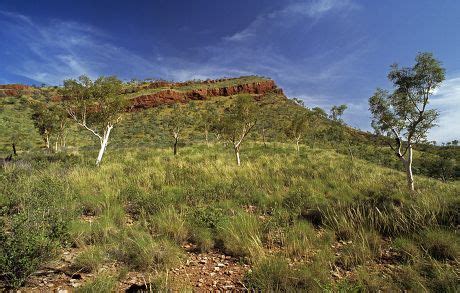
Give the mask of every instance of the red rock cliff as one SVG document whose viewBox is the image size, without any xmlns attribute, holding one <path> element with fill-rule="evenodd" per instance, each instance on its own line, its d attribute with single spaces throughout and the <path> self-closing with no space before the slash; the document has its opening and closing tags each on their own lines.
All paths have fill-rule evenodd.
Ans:
<svg viewBox="0 0 460 293">
<path fill-rule="evenodd" d="M 33 89 L 30 87 L 25 85 L 17 84 L 6 84 L 4 85 L 0 85 L 0 97 L 5 96 L 16 96 L 24 92 L 29 92 Z"/>
<path fill-rule="evenodd" d="M 158 106 L 164 104 L 169 104 L 177 102 L 184 103 L 191 100 L 204 100 L 209 97 L 220 96 L 229 96 L 239 94 L 244 94 L 263 95 L 269 92 L 274 92 L 282 94 L 282 90 L 278 88 L 273 80 L 266 80 L 257 82 L 226 87 L 216 88 L 206 88 L 193 90 L 182 92 L 172 89 L 163 90 L 152 94 L 143 95 L 130 99 L 130 110 L 144 109 Z M 183 83 L 171 85 L 176 88 L 187 84 Z M 212 83 L 214 82 L 208 81 L 204 83 Z"/>
</svg>

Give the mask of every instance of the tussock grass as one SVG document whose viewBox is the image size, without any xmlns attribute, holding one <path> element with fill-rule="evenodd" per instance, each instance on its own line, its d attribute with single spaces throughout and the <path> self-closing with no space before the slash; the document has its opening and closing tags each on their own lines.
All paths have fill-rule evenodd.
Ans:
<svg viewBox="0 0 460 293">
<path fill-rule="evenodd" d="M 54 248 L 70 244 L 87 250 L 81 257 L 80 266 L 95 270 L 99 261 L 92 264 L 89 260 L 93 248 L 107 252 L 108 261 L 118 261 L 130 269 L 160 273 L 182 262 L 183 250 L 178 246 L 185 241 L 193 241 L 200 250 L 221 249 L 254 265 L 253 276 L 248 278 L 255 288 L 289 290 L 296 287 L 313 290 L 320 288 L 360 288 L 367 290 L 392 282 L 400 288 L 418 288 L 418 282 L 430 290 L 433 282 L 444 288 L 451 288 L 456 276 L 454 268 L 458 268 L 458 237 L 454 232 L 458 223 L 460 186 L 458 182 L 442 183 L 435 180 L 417 176 L 418 190 L 414 195 L 407 192 L 403 173 L 380 167 L 355 158 L 352 169 L 349 157 L 330 150 L 303 147 L 297 155 L 291 145 L 278 143 L 266 147 L 248 142 L 242 151 L 242 167 L 235 166 L 232 152 L 221 145 L 183 147 L 176 158 L 168 148 L 112 149 L 100 168 L 93 167 L 92 159 L 85 156 L 95 150 L 78 150 L 71 156 L 59 155 L 52 159 L 35 157 L 0 169 L 0 218 L 3 222 L 1 238 L 3 248 L 15 246 L 16 250 L 0 248 L 0 265 L 3 271 L 15 278 L 13 286 L 19 287 L 31 272 L 56 255 Z M 383 241 L 399 255 L 394 261 L 405 270 L 405 275 L 391 274 L 381 278 L 378 274 L 368 280 L 340 282 L 335 283 L 329 274 L 335 264 L 354 272 L 370 270 L 379 260 Z M 309 263 L 291 270 L 288 263 L 294 259 L 301 259 Z M 339 240 L 346 242 L 338 251 L 330 247 Z M 272 249 L 280 252 L 275 260 L 271 254 Z M 409 283 L 410 275 L 419 281 Z M 30 236 L 30 229 L 38 232 Z"/>
</svg>

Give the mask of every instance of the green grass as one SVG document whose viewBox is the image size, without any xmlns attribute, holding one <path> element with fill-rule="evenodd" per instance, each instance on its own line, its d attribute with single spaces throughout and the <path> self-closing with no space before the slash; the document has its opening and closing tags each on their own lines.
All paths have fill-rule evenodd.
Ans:
<svg viewBox="0 0 460 293">
<path fill-rule="evenodd" d="M 202 252 L 214 247 L 238 257 L 253 265 L 253 272 L 246 278 L 248 286 L 265 290 L 321 290 L 325 288 L 361 288 L 365 290 L 391 284 L 390 288 L 431 288 L 432 283 L 448 289 L 455 287 L 458 251 L 454 220 L 458 213 L 457 204 L 460 187 L 458 182 L 446 183 L 416 175 L 417 194 L 407 193 L 404 173 L 355 159 L 350 170 L 350 158 L 333 150 L 303 147 L 297 155 L 290 144 L 272 143 L 266 148 L 259 144 L 247 143 L 242 151 L 242 167 L 235 166 L 232 150 L 216 143 L 209 147 L 199 144 L 183 147 L 175 158 L 169 148 L 109 148 L 100 168 L 93 166 L 93 151 L 82 149 L 74 151 L 72 155 L 35 154 L 16 164 L 6 165 L 0 169 L 0 217 L 4 223 L 1 236 L 2 246 L 16 249 L 1 249 L 0 266 L 10 277 L 12 286 L 19 287 L 28 275 L 57 255 L 55 248 L 71 245 L 85 250 L 77 257 L 76 268 L 95 272 L 102 263 L 116 261 L 128 269 L 146 272 L 161 277 L 168 269 L 178 266 L 184 261 L 184 252 L 180 245 L 185 241 L 195 242 Z M 382 251 L 391 248 L 395 253 L 393 274 L 379 271 Z M 111 278 L 104 276 L 85 286 L 89 288 L 113 288 Z M 331 277 L 335 266 L 349 270 L 352 277 L 340 282 Z M 332 247 L 342 239 L 346 244 L 337 249 Z M 368 278 L 361 273 L 367 271 L 376 272 Z M 30 225 L 40 233 L 30 234 Z M 20 225 L 24 217 L 32 220 Z"/>
</svg>

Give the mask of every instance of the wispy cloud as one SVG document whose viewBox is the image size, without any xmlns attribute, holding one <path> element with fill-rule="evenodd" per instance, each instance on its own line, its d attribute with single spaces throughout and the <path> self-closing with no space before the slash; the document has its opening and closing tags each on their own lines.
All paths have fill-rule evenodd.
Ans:
<svg viewBox="0 0 460 293">
<path fill-rule="evenodd" d="M 346 0 L 319 0 L 307 1 L 302 0 L 298 1 L 290 1 L 284 8 L 260 15 L 244 29 L 229 36 L 225 36 L 222 40 L 233 42 L 240 42 L 247 41 L 252 38 L 258 36 L 260 32 L 265 30 L 269 27 L 277 26 L 284 27 L 289 27 L 300 21 L 304 21 L 304 25 L 303 30 L 304 32 L 314 26 L 318 19 L 328 13 L 340 11 L 340 12 L 345 13 L 358 7 L 354 2 Z"/>
<path fill-rule="evenodd" d="M 51 84 L 60 84 L 62 80 L 84 74 L 94 77 L 104 74 L 114 74 L 119 70 L 133 75 L 146 74 L 156 68 L 155 64 L 123 48 L 113 45 L 107 35 L 96 28 L 84 24 L 66 21 L 54 20 L 44 24 L 38 23 L 24 15 L 1 11 L 0 24 L 2 28 L 1 37 L 9 41 L 7 44 L 0 45 L 2 58 L 14 58 L 14 65 L 7 68 L 11 73 L 29 78 L 36 81 Z M 11 46 L 15 48 L 14 52 L 9 51 Z"/>
<path fill-rule="evenodd" d="M 439 142 L 444 142 L 451 141 L 455 139 L 460 139 L 460 76 L 447 79 L 435 94 L 431 102 L 431 106 L 439 110 L 440 112 L 440 117 L 438 123 L 438 127 L 433 128 L 430 132 L 428 136 L 430 140 L 435 140 Z"/>
</svg>

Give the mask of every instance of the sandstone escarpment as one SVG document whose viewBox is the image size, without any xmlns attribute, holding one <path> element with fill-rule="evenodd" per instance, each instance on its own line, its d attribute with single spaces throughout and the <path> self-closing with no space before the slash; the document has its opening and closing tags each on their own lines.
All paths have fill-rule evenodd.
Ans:
<svg viewBox="0 0 460 293">
<path fill-rule="evenodd" d="M 210 97 L 223 96 L 229 96 L 239 94 L 263 95 L 269 92 L 274 92 L 282 94 L 282 90 L 278 88 L 273 80 L 264 80 L 262 81 L 231 86 L 217 87 L 209 87 L 205 86 L 202 88 L 185 91 L 180 91 L 181 86 L 182 87 L 190 85 L 186 83 L 169 84 L 167 83 L 161 83 L 161 86 L 156 83 L 151 86 L 160 87 L 168 86 L 174 89 L 166 89 L 150 94 L 141 95 L 130 100 L 130 110 L 144 109 L 158 106 L 164 104 L 170 104 L 178 102 L 183 103 L 192 100 L 204 100 Z M 207 81 L 203 82 L 204 85 L 211 84 L 222 81 L 221 79 L 217 81 Z"/>
<path fill-rule="evenodd" d="M 30 93 L 33 89 L 32 87 L 24 85 L 18 84 L 7 84 L 3 85 L 0 85 L 0 97 L 11 96 L 17 96 L 21 94 L 25 94 Z"/>
</svg>

